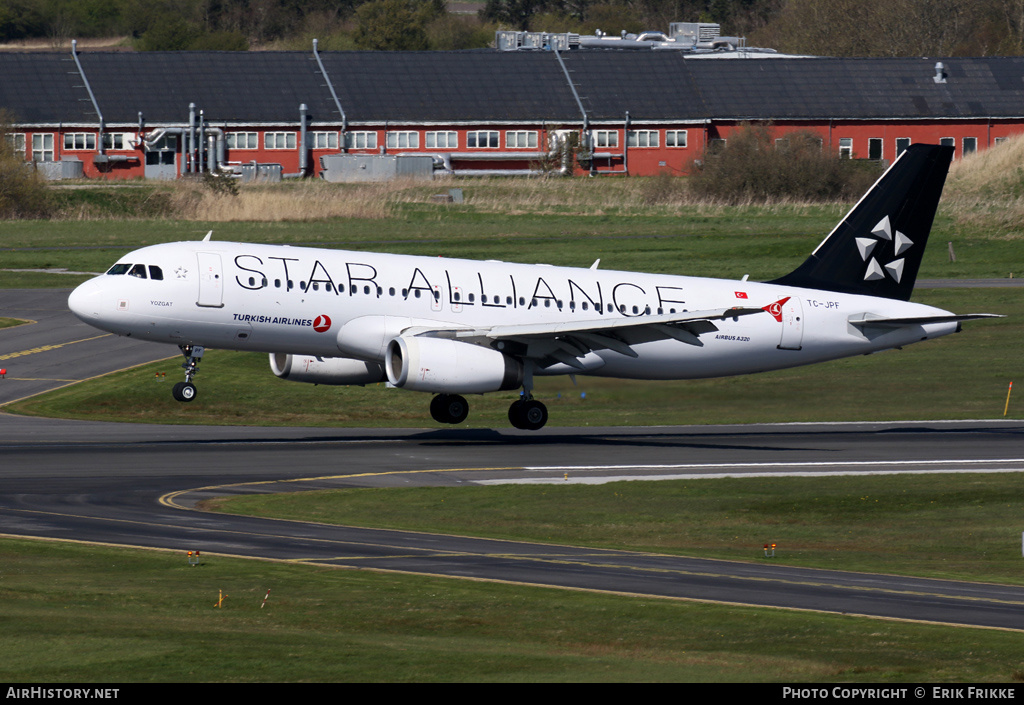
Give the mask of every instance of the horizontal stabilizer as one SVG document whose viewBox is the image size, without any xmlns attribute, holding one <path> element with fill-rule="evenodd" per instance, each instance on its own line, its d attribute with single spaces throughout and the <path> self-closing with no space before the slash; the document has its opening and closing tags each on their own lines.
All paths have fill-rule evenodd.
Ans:
<svg viewBox="0 0 1024 705">
<path fill-rule="evenodd" d="M 1001 318 L 1005 316 L 994 314 L 980 314 L 966 314 L 958 315 L 954 314 L 931 316 L 886 318 L 887 317 L 874 317 L 850 318 L 849 323 L 858 327 L 875 327 L 896 328 L 914 325 L 919 325 L 956 322 L 993 318 Z"/>
</svg>

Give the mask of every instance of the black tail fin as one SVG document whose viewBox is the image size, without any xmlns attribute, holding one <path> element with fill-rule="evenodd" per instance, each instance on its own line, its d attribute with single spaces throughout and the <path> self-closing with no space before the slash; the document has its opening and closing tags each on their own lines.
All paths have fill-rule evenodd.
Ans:
<svg viewBox="0 0 1024 705">
<path fill-rule="evenodd" d="M 770 283 L 904 300 L 910 299 L 953 153 L 953 147 L 918 144 L 908 147 L 801 266 L 792 272 Z"/>
</svg>

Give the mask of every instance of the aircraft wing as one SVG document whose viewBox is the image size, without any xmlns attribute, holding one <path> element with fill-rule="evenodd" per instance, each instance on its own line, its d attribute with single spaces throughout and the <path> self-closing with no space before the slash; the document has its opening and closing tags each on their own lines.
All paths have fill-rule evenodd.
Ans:
<svg viewBox="0 0 1024 705">
<path fill-rule="evenodd" d="M 709 310 L 618 318 L 606 318 L 548 323 L 531 323 L 472 328 L 431 329 L 427 328 L 411 329 L 405 333 L 449 338 L 500 349 L 514 355 L 533 359 L 543 368 L 559 362 L 583 371 L 588 367 L 579 360 L 592 351 L 606 349 L 634 358 L 639 357 L 632 345 L 666 339 L 674 339 L 690 345 L 703 346 L 699 335 L 719 330 L 713 321 L 734 318 L 765 312 L 762 308 L 734 307 Z"/>
</svg>

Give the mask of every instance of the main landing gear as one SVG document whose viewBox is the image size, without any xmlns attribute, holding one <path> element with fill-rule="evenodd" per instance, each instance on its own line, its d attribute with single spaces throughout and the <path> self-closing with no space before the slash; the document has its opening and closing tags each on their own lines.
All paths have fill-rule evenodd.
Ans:
<svg viewBox="0 0 1024 705">
<path fill-rule="evenodd" d="M 459 395 L 451 394 L 439 394 L 432 399 L 430 406 L 430 412 L 433 418 L 440 423 L 457 424 L 462 422 L 467 418 L 469 410 L 469 405 L 465 398 Z"/>
<path fill-rule="evenodd" d="M 509 407 L 508 416 L 510 423 L 516 428 L 526 430 L 538 430 L 544 426 L 548 419 L 548 411 L 543 403 L 524 394 L 520 399 L 516 401 Z"/>
<path fill-rule="evenodd" d="M 184 345 L 179 346 L 187 361 L 181 365 L 185 372 L 185 381 L 176 383 L 171 391 L 174 399 L 180 402 L 189 402 L 195 399 L 197 392 L 196 386 L 191 382 L 198 371 L 198 364 L 206 350 L 202 346 Z"/>
<path fill-rule="evenodd" d="M 516 428 L 526 430 L 538 430 L 544 426 L 548 419 L 548 411 L 543 403 L 524 394 L 520 399 L 516 401 L 509 407 L 508 416 L 510 423 Z M 468 403 L 463 396 L 451 394 L 439 394 L 432 399 L 430 406 L 431 415 L 438 423 L 459 424 L 467 418 L 469 409 Z"/>
</svg>

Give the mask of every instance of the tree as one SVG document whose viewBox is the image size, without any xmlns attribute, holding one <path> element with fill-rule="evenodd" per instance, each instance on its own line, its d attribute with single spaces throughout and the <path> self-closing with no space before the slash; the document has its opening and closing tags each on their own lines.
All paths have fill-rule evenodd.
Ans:
<svg viewBox="0 0 1024 705">
<path fill-rule="evenodd" d="M 358 8 L 356 12 L 357 27 L 353 37 L 357 48 L 372 50 L 424 50 L 429 47 L 425 27 L 426 19 L 424 15 L 433 14 L 425 6 L 429 3 L 419 3 L 414 0 L 371 0 Z"/>
<path fill-rule="evenodd" d="M 545 8 L 546 0 L 487 0 L 484 7 L 480 12 L 481 18 L 510 26 L 522 31 L 530 29 L 530 19 Z"/>
</svg>

